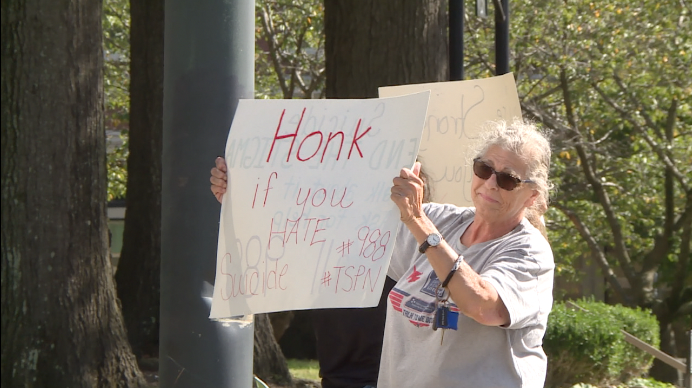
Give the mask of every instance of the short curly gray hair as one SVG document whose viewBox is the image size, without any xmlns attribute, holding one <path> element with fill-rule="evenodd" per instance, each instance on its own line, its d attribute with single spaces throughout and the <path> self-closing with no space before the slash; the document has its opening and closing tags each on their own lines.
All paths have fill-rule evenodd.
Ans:
<svg viewBox="0 0 692 388">
<path fill-rule="evenodd" d="M 528 168 L 528 176 L 523 178 L 535 181 L 536 189 L 539 193 L 539 197 L 533 207 L 538 214 L 542 214 L 546 211 L 549 198 L 549 193 L 553 186 L 548 177 L 550 168 L 551 148 L 549 139 L 550 133 L 537 127 L 534 123 L 516 119 L 510 124 L 503 120 L 491 121 L 485 124 L 483 129 L 480 133 L 478 141 L 469 154 L 475 157 L 484 157 L 490 147 L 496 146 L 516 154 L 525 162 Z"/>
</svg>

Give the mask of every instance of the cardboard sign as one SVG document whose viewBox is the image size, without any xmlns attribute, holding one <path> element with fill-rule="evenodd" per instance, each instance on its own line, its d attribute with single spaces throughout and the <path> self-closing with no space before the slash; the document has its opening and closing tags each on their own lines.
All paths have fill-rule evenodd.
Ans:
<svg viewBox="0 0 692 388">
<path fill-rule="evenodd" d="M 440 203 L 452 203 L 458 206 L 473 206 L 470 196 L 470 186 L 472 178 L 472 160 L 476 155 L 469 155 L 468 147 L 472 144 L 487 121 L 501 119 L 512 122 L 514 118 L 521 118 L 521 110 L 513 74 L 507 74 L 501 76 L 475 80 L 407 85 L 379 88 L 379 97 L 389 97 L 403 95 L 427 90 L 431 92 L 428 114 L 419 153 L 419 158 L 425 171 L 431 177 L 433 194 L 432 201 Z"/>
<path fill-rule="evenodd" d="M 228 190 L 223 198 L 218 245 L 216 278 L 210 318 L 222 318 L 255 313 L 316 308 L 353 307 L 371 307 L 377 305 L 383 287 L 399 221 L 399 211 L 390 198 L 392 180 L 403 167 L 412 167 L 418 153 L 430 92 L 425 92 L 400 97 L 364 100 L 244 100 L 240 102 L 228 137 L 225 154 L 228 170 Z"/>
</svg>

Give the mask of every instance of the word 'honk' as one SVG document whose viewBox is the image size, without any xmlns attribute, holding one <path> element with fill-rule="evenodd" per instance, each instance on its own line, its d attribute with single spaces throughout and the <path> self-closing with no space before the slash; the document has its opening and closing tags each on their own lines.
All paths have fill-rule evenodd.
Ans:
<svg viewBox="0 0 692 388">
<path fill-rule="evenodd" d="M 298 146 L 295 156 L 297 160 L 302 162 L 307 161 L 316 156 L 322 147 L 325 135 L 319 130 L 308 133 Z M 272 144 L 266 161 L 269 162 L 276 142 L 283 139 L 292 138 L 291 145 L 285 162 L 290 162 L 292 151 L 298 137 L 298 133 L 303 120 L 307 108 L 303 108 L 298 124 L 294 133 L 279 135 L 284 115 L 286 110 L 282 111 Z M 338 141 L 339 147 L 336 159 L 338 162 L 344 144 L 345 134 L 341 131 L 329 132 L 327 139 L 322 152 L 320 163 L 323 163 L 329 145 L 332 140 Z M 370 131 L 372 127 L 368 127 L 363 133 L 359 135 L 359 130 L 362 119 L 359 119 L 354 132 L 347 158 L 350 159 L 354 148 L 362 159 L 363 155 L 359 146 L 358 141 Z M 302 153 L 305 142 L 313 136 L 319 136 L 319 143 L 312 153 L 308 156 Z M 305 150 L 306 154 L 311 151 Z M 338 136 L 341 140 L 336 140 Z"/>
</svg>

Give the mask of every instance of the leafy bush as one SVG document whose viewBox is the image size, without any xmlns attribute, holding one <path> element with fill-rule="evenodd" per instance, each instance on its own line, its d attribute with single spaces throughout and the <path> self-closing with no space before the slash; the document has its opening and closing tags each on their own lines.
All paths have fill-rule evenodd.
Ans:
<svg viewBox="0 0 692 388">
<path fill-rule="evenodd" d="M 609 305 L 588 300 L 581 300 L 576 303 L 582 310 L 567 303 L 559 303 L 554 306 L 550 316 L 544 342 L 544 348 L 548 358 L 547 387 L 555 387 L 570 386 L 577 383 L 601 385 L 628 381 L 632 378 L 645 374 L 654 358 L 626 342 L 621 329 L 656 347 L 659 343 L 659 332 L 657 319 L 648 311 Z"/>
<path fill-rule="evenodd" d="M 650 378 L 633 378 L 625 384 L 614 386 L 609 386 L 609 388 L 676 388 L 676 386 L 670 383 L 660 382 Z M 600 388 L 593 385 L 580 383 L 573 386 L 570 388 Z"/>
</svg>

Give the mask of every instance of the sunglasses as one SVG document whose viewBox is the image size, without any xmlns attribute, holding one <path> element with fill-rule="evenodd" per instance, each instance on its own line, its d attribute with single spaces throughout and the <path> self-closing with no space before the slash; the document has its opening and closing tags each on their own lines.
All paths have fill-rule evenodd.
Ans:
<svg viewBox="0 0 692 388">
<path fill-rule="evenodd" d="M 535 183 L 530 180 L 523 180 L 509 173 L 497 171 L 479 158 L 473 159 L 473 171 L 476 176 L 484 180 L 489 179 L 495 173 L 497 185 L 501 188 L 508 191 L 512 191 L 519 185 L 523 183 Z"/>
</svg>

